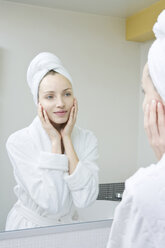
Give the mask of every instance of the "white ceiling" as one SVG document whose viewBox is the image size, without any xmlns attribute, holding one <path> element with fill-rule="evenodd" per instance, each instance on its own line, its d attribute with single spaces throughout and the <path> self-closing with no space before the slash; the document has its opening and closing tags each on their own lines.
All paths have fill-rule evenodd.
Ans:
<svg viewBox="0 0 165 248">
<path fill-rule="evenodd" d="M 3 0 L 3 2 L 14 2 L 31 5 L 46 7 L 59 9 L 75 11 L 82 12 L 97 14 L 103 15 L 107 15 L 121 17 L 127 17 L 147 7 L 156 2 L 158 2 L 158 0 Z"/>
</svg>

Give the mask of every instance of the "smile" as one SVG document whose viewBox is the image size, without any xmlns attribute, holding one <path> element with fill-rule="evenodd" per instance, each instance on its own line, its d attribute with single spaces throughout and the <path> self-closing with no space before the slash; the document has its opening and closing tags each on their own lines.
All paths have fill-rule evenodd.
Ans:
<svg viewBox="0 0 165 248">
<path fill-rule="evenodd" d="M 58 116 L 63 116 L 68 112 L 66 111 L 57 111 L 59 112 L 54 112 L 54 114 L 56 114 Z"/>
</svg>

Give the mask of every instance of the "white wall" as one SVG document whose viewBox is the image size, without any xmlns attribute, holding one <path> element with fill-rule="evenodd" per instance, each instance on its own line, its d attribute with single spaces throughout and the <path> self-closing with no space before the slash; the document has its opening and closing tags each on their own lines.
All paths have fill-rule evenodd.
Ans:
<svg viewBox="0 0 165 248">
<path fill-rule="evenodd" d="M 36 113 L 35 105 L 34 105 L 30 91 L 26 83 L 26 71 L 29 63 L 36 54 L 42 51 L 49 51 L 54 53 L 62 59 L 64 65 L 73 77 L 75 91 L 79 104 L 78 124 L 82 127 L 87 128 L 92 130 L 98 138 L 100 149 L 100 182 L 119 182 L 123 181 L 131 175 L 137 169 L 137 141 L 138 119 L 139 85 L 140 51 L 140 47 L 139 43 L 125 41 L 125 19 L 87 14 L 16 4 L 0 2 L 0 66 L 1 70 L 0 77 L 0 92 L 1 120 L 0 125 L 1 139 L 0 160 L 1 164 L 0 183 L 0 226 L 3 228 L 6 216 L 15 199 L 12 188 L 15 184 L 12 174 L 12 169 L 5 150 L 5 143 L 8 136 L 13 132 L 30 124 Z"/>
<path fill-rule="evenodd" d="M 137 163 L 138 167 L 144 167 L 148 166 L 152 163 L 156 162 L 156 158 L 154 153 L 149 144 L 146 133 L 145 132 L 143 124 L 143 113 L 142 106 L 144 95 L 142 92 L 141 87 L 139 84 L 139 125 L 138 144 L 138 152 Z M 140 66 L 141 70 L 140 75 L 142 75 L 143 69 L 144 66 L 147 61 L 148 51 L 153 41 L 147 41 L 149 42 L 142 43 L 140 46 Z"/>
</svg>

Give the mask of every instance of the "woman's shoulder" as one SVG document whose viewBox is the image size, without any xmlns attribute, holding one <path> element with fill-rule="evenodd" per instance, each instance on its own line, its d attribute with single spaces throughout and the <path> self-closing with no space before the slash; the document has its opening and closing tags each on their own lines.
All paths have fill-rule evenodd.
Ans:
<svg viewBox="0 0 165 248">
<path fill-rule="evenodd" d="M 20 144 L 22 142 L 26 142 L 24 141 L 30 140 L 31 134 L 30 136 L 30 132 L 31 126 L 34 126 L 34 122 L 35 123 L 39 120 L 36 118 L 35 117 L 31 124 L 23 128 L 16 131 L 9 136 L 7 140 L 6 144 L 11 143 L 17 144 L 18 143 Z"/>
<path fill-rule="evenodd" d="M 152 177 L 153 178 L 156 166 L 155 164 L 151 164 L 150 166 L 146 167 L 142 167 L 137 170 L 133 175 L 126 180 L 125 185 L 127 189 L 130 193 L 131 191 L 132 195 L 134 195 L 138 192 L 139 192 L 140 187 L 145 188 L 146 184 L 150 182 L 148 181 L 152 181 Z"/>
<path fill-rule="evenodd" d="M 144 207 L 145 203 L 145 202 L 147 207 L 147 201 L 152 201 L 152 198 L 153 199 L 158 202 L 160 197 L 161 198 L 163 194 L 164 196 L 165 188 L 165 183 L 164 179 L 165 169 L 165 154 L 160 161 L 159 161 L 155 164 L 151 164 L 150 166 L 146 167 L 139 168 L 136 173 L 126 180 L 125 186 L 127 191 L 133 197 L 135 202 L 142 202 Z M 152 205 L 152 203 L 149 204 Z"/>
<path fill-rule="evenodd" d="M 13 143 L 15 144 L 25 140 L 28 139 L 28 127 L 25 127 L 25 128 L 18 130 L 11 134 L 8 138 L 6 142 L 6 144 Z"/>
<path fill-rule="evenodd" d="M 141 168 L 130 178 L 126 181 L 126 196 L 132 198 L 132 204 L 137 207 L 137 212 L 142 216 L 145 218 L 145 222 L 154 227 L 155 226 L 160 224 L 164 229 L 165 225 L 165 213 L 164 209 L 165 195 L 165 182 L 164 178 L 165 170 L 165 154 L 160 161 L 145 168 Z"/>
</svg>

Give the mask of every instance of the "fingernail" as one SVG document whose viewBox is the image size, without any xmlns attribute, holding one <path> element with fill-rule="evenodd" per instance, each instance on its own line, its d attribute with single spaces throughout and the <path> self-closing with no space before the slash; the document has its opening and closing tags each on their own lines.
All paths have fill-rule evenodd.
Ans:
<svg viewBox="0 0 165 248">
<path fill-rule="evenodd" d="M 155 105 L 156 102 L 153 98 L 152 103 L 153 104 Z"/>
</svg>

